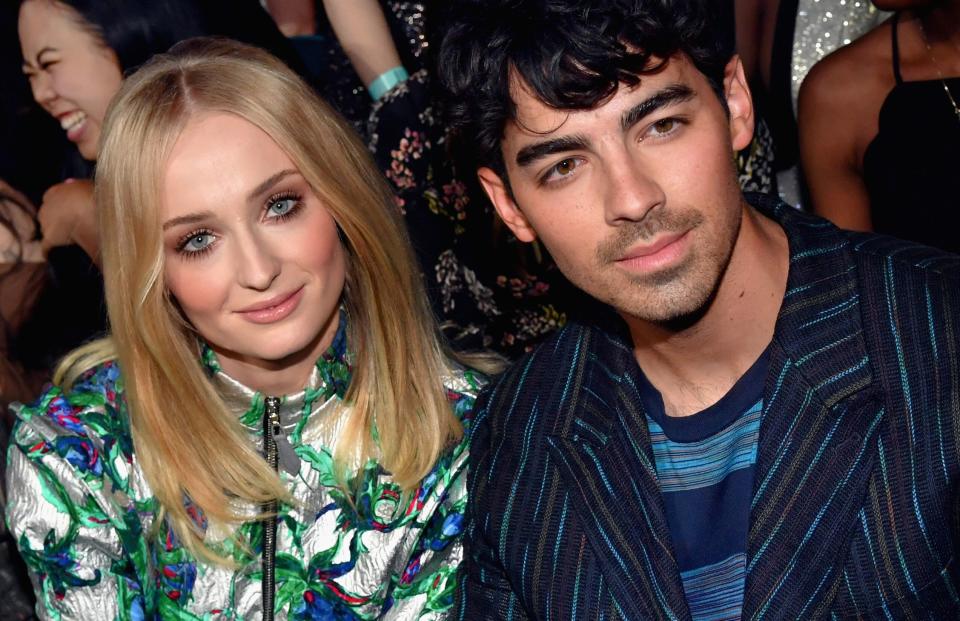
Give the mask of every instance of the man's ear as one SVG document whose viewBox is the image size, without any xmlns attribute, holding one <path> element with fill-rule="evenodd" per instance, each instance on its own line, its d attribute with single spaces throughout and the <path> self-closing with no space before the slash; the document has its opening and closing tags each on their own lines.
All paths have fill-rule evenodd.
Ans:
<svg viewBox="0 0 960 621">
<path fill-rule="evenodd" d="M 729 113 L 729 120 L 732 143 L 735 150 L 739 151 L 745 148 L 751 143 L 753 136 L 755 121 L 752 98 L 745 76 L 742 63 L 738 55 L 734 55 L 726 65 L 724 76 L 724 91 Z"/>
<path fill-rule="evenodd" d="M 536 233 L 513 199 L 503 179 L 489 167 L 482 167 L 477 170 L 477 176 L 487 195 L 501 218 L 521 242 L 533 242 L 536 238 Z"/>
</svg>

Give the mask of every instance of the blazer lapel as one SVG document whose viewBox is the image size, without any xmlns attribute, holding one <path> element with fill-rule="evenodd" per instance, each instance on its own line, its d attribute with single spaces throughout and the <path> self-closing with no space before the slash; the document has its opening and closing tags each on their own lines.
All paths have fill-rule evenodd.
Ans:
<svg viewBox="0 0 960 621">
<path fill-rule="evenodd" d="M 818 618 L 825 615 L 840 585 L 851 530 L 856 525 L 874 463 L 883 409 L 873 378 L 864 340 L 854 264 L 843 238 L 826 222 L 783 210 L 776 216 L 785 222 L 791 249 L 790 275 L 771 350 L 771 365 L 765 390 L 748 545 L 743 619 L 780 618 Z"/>
<path fill-rule="evenodd" d="M 570 376 L 576 379 L 553 406 L 558 410 L 556 433 L 545 438 L 550 452 L 567 484 L 578 496 L 579 517 L 595 555 L 625 617 L 629 619 L 668 619 L 686 621 L 690 618 L 672 546 L 656 475 L 647 424 L 627 364 L 633 360 L 629 347 L 615 336 L 588 327 L 584 332 L 583 353 L 573 364 L 582 367 Z"/>
</svg>

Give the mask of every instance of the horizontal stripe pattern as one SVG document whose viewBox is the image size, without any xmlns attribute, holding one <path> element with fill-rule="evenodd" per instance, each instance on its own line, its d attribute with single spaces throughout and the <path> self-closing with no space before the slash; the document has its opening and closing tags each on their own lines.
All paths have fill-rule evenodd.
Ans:
<svg viewBox="0 0 960 621">
<path fill-rule="evenodd" d="M 717 563 L 681 573 L 692 617 L 696 621 L 735 621 L 741 619 L 742 601 L 745 579 L 745 554 L 739 553 Z"/>
<path fill-rule="evenodd" d="M 762 410 L 762 401 L 757 401 L 751 408 L 727 427 L 715 435 L 698 442 L 683 443 L 670 440 L 659 425 L 652 419 L 648 420 L 652 447 L 657 466 L 657 472 L 663 493 L 691 490 L 717 484 L 734 471 L 751 467 L 756 462 L 757 446 Z"/>
</svg>

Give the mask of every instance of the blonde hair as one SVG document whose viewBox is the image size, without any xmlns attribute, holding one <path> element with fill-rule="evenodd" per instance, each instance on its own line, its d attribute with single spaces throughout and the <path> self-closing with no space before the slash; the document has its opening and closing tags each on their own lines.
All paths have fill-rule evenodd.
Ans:
<svg viewBox="0 0 960 621">
<path fill-rule="evenodd" d="M 61 367 L 57 379 L 66 386 L 92 364 L 113 357 L 119 360 L 136 452 L 146 478 L 178 536 L 195 553 L 209 560 L 220 560 L 206 546 L 183 505 L 184 492 L 214 523 L 236 523 L 245 519 L 229 500 L 240 499 L 257 504 L 288 495 L 278 478 L 255 449 L 236 414 L 227 410 L 199 362 L 196 337 L 165 290 L 160 213 L 161 180 L 168 156 L 185 125 L 201 112 L 226 112 L 242 118 L 266 132 L 285 151 L 337 223 L 348 257 L 343 301 L 348 312 L 348 344 L 353 357 L 352 378 L 345 399 L 350 408 L 334 455 L 340 465 L 376 457 L 404 490 L 411 491 L 430 470 L 443 450 L 463 434 L 441 382 L 449 367 L 404 228 L 384 179 L 357 135 L 286 66 L 262 50 L 227 40 L 193 39 L 156 58 L 127 79 L 107 112 L 95 181 L 105 286 L 112 337 L 75 352 Z"/>
</svg>

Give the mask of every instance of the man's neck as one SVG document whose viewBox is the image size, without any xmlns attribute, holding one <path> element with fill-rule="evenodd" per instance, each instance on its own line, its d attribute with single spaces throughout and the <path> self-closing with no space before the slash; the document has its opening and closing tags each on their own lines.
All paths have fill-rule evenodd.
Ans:
<svg viewBox="0 0 960 621">
<path fill-rule="evenodd" d="M 789 263 L 789 251 L 785 233 L 778 224 L 745 205 L 740 231 L 729 263 L 711 304 L 702 317 L 690 326 L 677 330 L 625 316 L 631 332 L 635 356 L 646 377 L 661 392 L 667 416 L 686 416 L 696 413 L 715 403 L 726 394 L 762 353 L 770 343 L 785 290 Z"/>
</svg>

